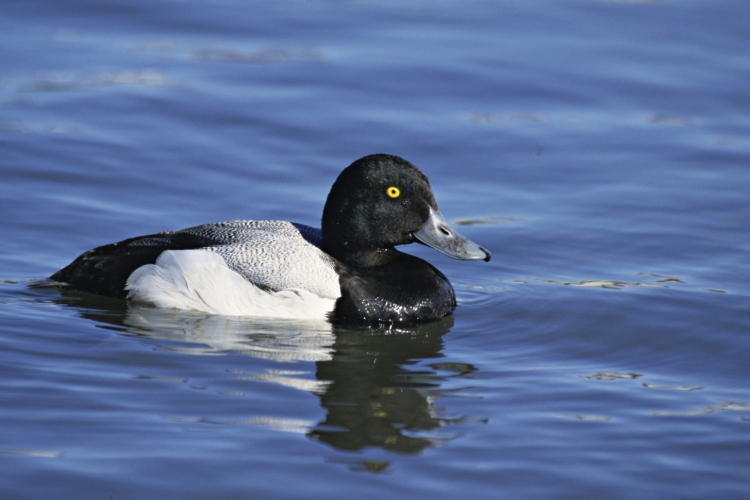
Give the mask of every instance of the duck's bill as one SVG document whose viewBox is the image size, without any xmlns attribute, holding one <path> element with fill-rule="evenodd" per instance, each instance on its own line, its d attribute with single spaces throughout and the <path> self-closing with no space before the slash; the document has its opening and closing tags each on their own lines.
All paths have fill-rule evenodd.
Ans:
<svg viewBox="0 0 750 500">
<path fill-rule="evenodd" d="M 418 231 L 412 234 L 417 241 L 430 247 L 454 259 L 467 260 L 480 260 L 489 261 L 491 256 L 489 251 L 480 246 L 461 235 L 449 224 L 438 210 L 430 208 L 430 215 L 424 226 Z"/>
</svg>

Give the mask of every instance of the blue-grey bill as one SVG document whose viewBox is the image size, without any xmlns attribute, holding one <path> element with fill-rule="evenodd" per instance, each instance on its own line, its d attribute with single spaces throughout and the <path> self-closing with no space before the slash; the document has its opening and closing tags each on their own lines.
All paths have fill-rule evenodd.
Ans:
<svg viewBox="0 0 750 500">
<path fill-rule="evenodd" d="M 489 251 L 466 238 L 457 232 L 445 219 L 441 213 L 437 210 L 430 208 L 430 215 L 424 226 L 418 231 L 412 234 L 418 241 L 454 259 L 467 260 L 480 260 L 489 261 L 491 256 Z"/>
</svg>

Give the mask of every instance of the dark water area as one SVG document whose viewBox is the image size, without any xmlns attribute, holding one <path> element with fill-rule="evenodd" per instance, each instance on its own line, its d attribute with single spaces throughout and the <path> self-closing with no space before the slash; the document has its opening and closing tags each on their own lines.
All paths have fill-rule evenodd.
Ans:
<svg viewBox="0 0 750 500">
<path fill-rule="evenodd" d="M 750 3 L 742 1 L 301 1 L 88 1 L 3 1 L 0 33 L 0 498 L 89 499 L 383 498 L 750 499 L 750 48 Z M 346 330 L 322 322 L 278 321 L 163 310 L 70 292 L 29 288 L 30 281 L 48 276 L 87 249 L 129 237 L 231 219 L 280 219 L 318 226 L 324 200 L 337 173 L 357 158 L 375 152 L 397 154 L 416 164 L 428 175 L 442 212 L 463 234 L 494 252 L 490 263 L 453 261 L 425 247 L 403 249 L 434 263 L 453 283 L 460 304 L 451 318 L 410 330 Z"/>
</svg>

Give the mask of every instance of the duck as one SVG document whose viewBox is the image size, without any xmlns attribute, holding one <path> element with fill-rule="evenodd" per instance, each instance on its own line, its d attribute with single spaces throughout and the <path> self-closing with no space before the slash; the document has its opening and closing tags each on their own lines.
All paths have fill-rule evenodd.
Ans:
<svg viewBox="0 0 750 500">
<path fill-rule="evenodd" d="M 384 325 L 405 326 L 438 320 L 452 313 L 457 305 L 454 289 L 445 275 L 425 260 L 396 249 L 399 245 L 420 243 L 457 260 L 490 260 L 491 252 L 458 233 L 441 214 L 427 176 L 413 164 L 395 155 L 374 154 L 359 158 L 341 172 L 333 184 L 324 206 L 320 229 L 293 222 L 268 220 L 232 220 L 131 238 L 89 250 L 45 280 L 45 285 L 98 295 L 147 303 L 153 307 L 192 310 L 213 314 L 283 318 L 322 319 L 334 324 L 371 326 Z"/>
</svg>

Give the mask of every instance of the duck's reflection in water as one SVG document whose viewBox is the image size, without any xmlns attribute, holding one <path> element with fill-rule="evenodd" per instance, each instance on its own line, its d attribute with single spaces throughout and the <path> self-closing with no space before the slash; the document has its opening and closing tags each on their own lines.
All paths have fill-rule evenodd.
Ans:
<svg viewBox="0 0 750 500">
<path fill-rule="evenodd" d="M 470 365 L 440 362 L 444 335 L 454 326 L 452 317 L 411 329 L 395 330 L 347 329 L 332 326 L 326 322 L 268 320 L 205 315 L 130 305 L 123 307 L 123 301 L 97 300 L 63 297 L 58 303 L 77 308 L 82 316 L 134 335 L 166 341 L 160 348 L 182 353 L 206 355 L 240 354 L 280 362 L 315 362 L 315 380 L 268 374 L 252 376 L 250 380 L 280 383 L 316 394 L 326 415 L 322 421 L 306 430 L 307 436 L 342 450 L 358 450 L 370 447 L 414 454 L 453 437 L 445 426 L 464 419 L 446 417 L 436 404 L 440 396 L 467 387 L 463 384 L 446 383 L 449 378 L 470 374 L 475 369 Z"/>
<path fill-rule="evenodd" d="M 240 354 L 283 362 L 329 360 L 332 356 L 332 346 L 335 340 L 330 323 L 322 320 L 314 321 L 244 318 L 190 313 L 135 306 L 130 306 L 123 320 L 130 333 L 175 342 L 163 348 L 190 354 Z"/>
<path fill-rule="evenodd" d="M 357 331 L 337 330 L 331 360 L 317 361 L 317 379 L 331 381 L 325 392 L 320 395 L 321 405 L 328 412 L 326 418 L 308 434 L 314 438 L 341 449 L 357 450 L 367 447 L 378 447 L 401 452 L 418 452 L 448 437 L 432 432 L 451 421 L 442 417 L 434 405 L 440 393 L 440 388 L 445 379 L 430 365 L 416 362 L 440 357 L 443 344 L 443 336 L 453 324 L 453 319 L 449 317 L 440 321 L 409 330 L 387 332 L 375 330 L 361 330 Z M 465 374 L 466 366 L 459 371 Z"/>
</svg>

